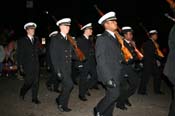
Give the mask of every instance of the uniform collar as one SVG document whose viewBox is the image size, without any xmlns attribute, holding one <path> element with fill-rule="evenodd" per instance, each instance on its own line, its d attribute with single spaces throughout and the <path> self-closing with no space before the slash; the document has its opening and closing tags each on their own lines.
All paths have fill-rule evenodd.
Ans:
<svg viewBox="0 0 175 116">
<path fill-rule="evenodd" d="M 34 37 L 35 36 L 28 35 L 27 36 L 31 41 Z"/>
<path fill-rule="evenodd" d="M 149 39 L 153 42 L 156 42 L 151 38 Z"/>
<path fill-rule="evenodd" d="M 128 39 L 123 39 L 129 44 L 130 44 L 130 41 L 126 40 Z"/>
<path fill-rule="evenodd" d="M 115 38 L 116 38 L 114 32 L 110 31 L 111 30 L 106 30 L 107 32 Z"/>
<path fill-rule="evenodd" d="M 60 32 L 64 39 L 65 37 L 66 41 L 67 39 L 66 35 L 61 32 Z"/>
<path fill-rule="evenodd" d="M 89 37 L 84 34 L 84 36 L 88 41 L 89 39 Z"/>
</svg>

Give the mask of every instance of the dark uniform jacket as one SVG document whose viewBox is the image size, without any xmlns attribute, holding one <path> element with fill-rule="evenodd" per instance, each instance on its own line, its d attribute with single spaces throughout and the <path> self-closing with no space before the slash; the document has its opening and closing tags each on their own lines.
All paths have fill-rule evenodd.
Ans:
<svg viewBox="0 0 175 116">
<path fill-rule="evenodd" d="M 106 31 L 101 35 L 102 36 L 97 37 L 95 49 L 97 65 L 97 70 L 99 81 L 103 82 L 104 84 L 109 80 L 113 79 L 114 80 L 118 83 L 120 81 L 122 65 L 121 64 L 122 59 L 123 59 L 121 51 L 121 48 L 117 40 L 110 34 Z"/>
<path fill-rule="evenodd" d="M 51 61 L 55 71 L 55 73 L 65 73 L 66 71 L 70 71 L 71 69 L 71 65 L 72 53 L 72 49 L 73 49 L 69 41 L 64 38 L 61 34 L 62 33 L 59 33 L 51 38 L 50 47 L 50 55 Z"/>
<path fill-rule="evenodd" d="M 166 63 L 164 69 L 164 73 L 175 86 L 175 69 L 174 71 L 175 63 L 175 25 L 174 25 L 171 30 L 169 34 L 169 39 L 168 43 L 169 47 L 169 52 Z"/>
<path fill-rule="evenodd" d="M 86 58 L 93 56 L 94 56 L 94 48 L 92 43 L 90 39 L 85 39 L 87 38 L 83 35 L 78 38 L 77 39 L 77 43 L 79 47 L 83 52 L 84 53 Z"/>
<path fill-rule="evenodd" d="M 123 72 L 125 73 L 127 71 L 124 71 L 128 69 L 126 68 L 130 68 L 134 71 L 138 71 L 141 70 L 141 65 L 140 67 L 141 60 L 140 62 L 135 51 L 135 49 L 132 45 L 128 43 L 124 40 L 124 43 L 125 47 L 129 50 L 133 57 L 133 59 L 129 60 L 126 64 L 124 63 L 125 64 L 123 68 L 124 68 Z"/>
<path fill-rule="evenodd" d="M 24 69 L 24 72 L 27 73 L 37 73 L 35 72 L 39 71 L 39 56 L 38 58 L 40 51 L 40 50 L 38 46 L 39 41 L 38 38 L 35 37 L 34 42 L 34 44 L 32 44 L 31 39 L 30 41 L 29 37 L 25 36 L 27 37 L 24 37 L 18 40 L 17 43 L 17 60 L 18 66 L 22 65 Z"/>
<path fill-rule="evenodd" d="M 82 51 L 85 55 L 86 59 L 83 63 L 83 65 L 87 65 L 89 68 L 92 63 L 93 67 L 96 63 L 95 62 L 95 50 L 93 44 L 90 39 L 85 39 L 87 38 L 83 35 L 81 36 L 78 38 L 77 37 L 77 42 L 78 46 Z"/>
<path fill-rule="evenodd" d="M 132 61 L 133 60 L 132 62 L 134 62 L 138 60 L 137 55 L 133 46 L 128 43 L 124 40 L 124 41 L 125 48 L 126 46 L 132 55 L 133 57 Z M 131 62 L 131 64 L 132 64 L 132 63 Z"/>
<path fill-rule="evenodd" d="M 144 63 L 144 68 L 146 68 L 150 70 L 151 71 L 152 71 L 154 70 L 150 68 L 155 68 L 155 65 L 157 68 L 157 64 L 156 61 L 158 57 L 156 54 L 156 48 L 152 40 L 150 39 L 148 39 L 143 45 L 143 50 L 144 60 L 143 65 Z"/>
</svg>

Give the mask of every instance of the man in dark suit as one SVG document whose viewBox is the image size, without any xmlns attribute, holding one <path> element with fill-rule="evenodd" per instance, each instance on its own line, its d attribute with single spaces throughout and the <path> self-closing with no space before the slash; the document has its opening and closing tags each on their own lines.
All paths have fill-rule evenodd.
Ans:
<svg viewBox="0 0 175 116">
<path fill-rule="evenodd" d="M 150 38 L 143 44 L 143 52 L 144 56 L 143 63 L 143 75 L 141 79 L 140 86 L 138 92 L 138 94 L 145 95 L 147 95 L 147 86 L 151 75 L 152 77 L 153 75 L 154 81 L 153 79 L 154 83 L 154 92 L 157 94 L 163 94 L 160 89 L 161 85 L 161 73 L 159 68 L 160 60 L 163 58 L 158 54 L 155 42 L 158 38 L 158 32 L 155 30 L 151 30 L 150 32 L 149 30 L 149 34 Z"/>
<path fill-rule="evenodd" d="M 106 89 L 105 95 L 98 103 L 95 107 L 94 110 L 94 116 L 112 116 L 115 105 L 115 103 L 118 98 L 120 94 L 120 85 L 122 65 L 121 62 L 123 59 L 120 45 L 116 38 L 115 34 L 114 33 L 117 29 L 117 24 L 116 19 L 115 12 L 109 12 L 101 17 L 98 22 L 100 24 L 104 27 L 105 31 L 102 35 L 97 37 L 95 48 L 96 57 L 97 65 L 97 72 L 99 81 L 103 83 L 103 84 Z"/>
<path fill-rule="evenodd" d="M 60 92 L 58 88 L 59 88 L 59 84 L 60 80 L 59 82 L 57 75 L 54 70 L 51 60 L 50 55 L 50 42 L 52 37 L 58 34 L 58 31 L 54 31 L 49 34 L 49 38 L 47 42 L 46 50 L 46 54 L 47 64 L 49 68 L 50 73 L 48 74 L 50 74 L 47 81 L 46 82 L 46 86 L 49 91 L 53 91 L 59 93 Z"/>
<path fill-rule="evenodd" d="M 35 30 L 37 25 L 35 23 L 31 22 L 24 24 L 24 29 L 26 30 L 27 34 L 26 36 L 22 38 L 17 41 L 17 63 L 20 71 L 25 74 L 24 79 L 24 84 L 21 89 L 20 92 L 20 96 L 23 100 L 25 96 L 25 95 L 30 88 L 32 88 L 32 102 L 36 104 L 38 104 L 41 102 L 38 100 L 38 96 L 39 80 L 39 60 L 38 56 L 39 56 L 38 40 L 39 39 L 34 36 L 35 34 Z"/>
<path fill-rule="evenodd" d="M 62 112 L 68 112 L 72 110 L 69 107 L 68 109 L 68 105 L 70 94 L 73 88 L 73 82 L 71 76 L 71 69 L 72 61 L 71 63 L 72 57 L 72 52 L 73 48 L 70 43 L 68 39 L 67 38 L 67 34 L 69 33 L 71 20 L 70 18 L 64 18 L 56 22 L 57 26 L 59 26 L 60 32 L 56 35 L 51 38 L 50 49 L 50 53 L 51 61 L 53 65 L 54 70 L 58 77 L 61 81 L 62 87 L 62 91 L 60 95 L 56 98 L 57 106 L 58 104 L 58 109 Z"/>
<path fill-rule="evenodd" d="M 174 60 L 175 56 L 175 23 L 174 25 L 171 29 L 169 33 L 169 38 L 168 43 L 169 47 L 169 51 L 167 59 L 163 72 L 168 78 L 172 84 L 173 85 L 172 100 L 170 105 L 169 112 L 168 116 L 175 116 L 175 73 L 174 69 L 175 63 L 175 58 Z M 175 1 L 174 3 L 174 7 L 171 7 L 174 9 L 172 9 L 175 17 Z"/>
<path fill-rule="evenodd" d="M 175 25 L 174 25 L 171 30 L 169 34 L 169 43 L 168 41 L 169 45 L 169 52 L 166 63 L 164 69 L 164 73 L 168 78 L 172 84 L 173 86 L 173 90 L 172 94 L 173 92 L 172 96 L 173 96 L 170 107 L 169 111 L 169 115 L 167 116 L 174 116 L 175 114 L 175 73 L 174 69 L 175 63 L 174 57 L 175 59 L 174 55 L 175 57 L 175 48 L 174 50 L 175 46 Z"/>
<path fill-rule="evenodd" d="M 129 97 L 133 95 L 137 89 L 138 85 L 139 78 L 139 74 L 141 70 L 142 62 L 141 64 L 141 59 L 139 59 L 141 56 L 143 59 L 143 55 L 142 55 L 139 57 L 137 56 L 136 49 L 137 49 L 133 40 L 133 29 L 131 27 L 127 26 L 123 27 L 121 32 L 123 36 L 124 40 L 124 44 L 128 49 L 132 55 L 133 57 L 133 59 L 126 63 L 124 63 L 122 73 L 123 79 L 122 77 L 121 86 L 121 93 L 119 99 L 117 101 L 116 107 L 122 109 L 122 110 L 126 110 L 127 108 L 126 109 L 125 105 L 131 106 L 131 104 L 129 100 Z M 139 67 L 140 65 L 140 69 L 139 69 L 135 67 Z M 139 66 L 136 66 L 137 65 Z"/>
<path fill-rule="evenodd" d="M 97 85 L 97 74 L 96 69 L 95 54 L 95 50 L 93 44 L 90 39 L 90 35 L 91 37 L 93 32 L 92 27 L 92 23 L 89 23 L 87 24 L 80 29 L 83 31 L 83 35 L 77 38 L 77 42 L 78 46 L 82 51 L 85 54 L 86 60 L 82 62 L 79 62 L 79 66 L 78 67 L 80 71 L 79 80 L 79 96 L 80 100 L 85 101 L 87 101 L 86 94 L 88 90 L 88 89 L 92 88 Z M 89 77 L 88 75 L 90 74 L 90 78 L 87 77 Z"/>
</svg>

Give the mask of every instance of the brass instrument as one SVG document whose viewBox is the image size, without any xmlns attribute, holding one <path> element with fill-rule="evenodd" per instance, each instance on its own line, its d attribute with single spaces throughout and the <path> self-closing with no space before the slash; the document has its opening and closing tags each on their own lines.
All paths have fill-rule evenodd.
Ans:
<svg viewBox="0 0 175 116">
<path fill-rule="evenodd" d="M 125 48 L 124 41 L 121 36 L 116 30 L 114 33 L 118 41 L 121 45 L 121 49 L 123 53 L 125 61 L 127 62 L 131 59 L 133 59 L 133 57 L 131 53 L 130 52 L 126 46 Z"/>
<path fill-rule="evenodd" d="M 68 33 L 67 38 L 73 47 L 76 54 L 80 61 L 84 61 L 85 60 L 85 56 L 83 52 L 79 49 L 75 40 L 74 40 Z"/>
</svg>

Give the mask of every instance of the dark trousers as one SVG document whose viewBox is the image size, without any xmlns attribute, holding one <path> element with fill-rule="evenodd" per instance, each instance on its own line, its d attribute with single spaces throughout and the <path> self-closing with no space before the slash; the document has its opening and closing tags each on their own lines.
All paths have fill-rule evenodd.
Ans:
<svg viewBox="0 0 175 116">
<path fill-rule="evenodd" d="M 85 67 L 79 68 L 80 72 L 79 78 L 80 76 L 79 81 L 79 95 L 81 96 L 85 96 L 85 95 L 88 90 L 89 89 L 93 87 L 97 84 L 98 80 L 97 82 L 97 74 L 95 66 L 94 67 L 90 67 L 85 65 L 83 66 Z M 88 76 L 90 73 L 90 77 Z"/>
<path fill-rule="evenodd" d="M 59 80 L 55 72 L 53 71 L 51 71 L 51 72 L 48 79 L 46 83 L 48 85 L 46 86 L 52 87 L 53 84 L 53 89 L 56 90 L 58 89 L 60 81 Z"/>
<path fill-rule="evenodd" d="M 122 103 L 123 103 L 131 96 L 135 93 L 138 87 L 139 77 L 139 72 L 133 71 L 135 70 L 131 67 L 126 67 L 124 71 L 124 75 L 127 74 L 127 77 L 123 76 L 123 79 L 121 80 L 120 91 L 120 95 L 117 101 L 117 102 Z"/>
<path fill-rule="evenodd" d="M 20 95 L 24 95 L 23 96 L 27 93 L 30 88 L 32 88 L 32 99 L 37 100 L 38 99 L 38 95 L 39 83 L 39 72 L 38 74 L 36 70 L 35 72 L 30 72 L 29 74 L 29 72 L 25 74 L 24 79 L 24 83 L 20 91 Z"/>
<path fill-rule="evenodd" d="M 168 116 L 175 116 L 175 85 L 174 85 L 172 93 L 172 100 L 170 105 L 169 112 Z"/>
<path fill-rule="evenodd" d="M 61 82 L 62 86 L 62 91 L 60 95 L 58 96 L 59 104 L 63 106 L 64 107 L 68 107 L 69 97 L 70 99 L 70 94 L 73 88 L 73 82 L 71 76 L 71 69 L 70 71 L 68 67 L 67 70 L 65 67 L 64 72 L 62 69 L 62 73 L 63 79 Z"/>
<path fill-rule="evenodd" d="M 73 62 L 72 67 L 72 71 L 71 76 L 73 81 L 75 85 L 78 85 L 80 72 L 79 68 L 76 66 L 75 62 Z"/>
<path fill-rule="evenodd" d="M 100 112 L 101 115 L 106 116 L 113 116 L 113 112 L 115 105 L 115 103 L 119 96 L 119 84 L 117 87 L 113 88 L 108 88 L 107 86 L 106 90 L 105 95 L 100 101 L 97 105 L 96 108 L 97 112 Z"/>
<path fill-rule="evenodd" d="M 154 92 L 160 92 L 161 80 L 161 73 L 159 67 L 155 66 L 144 66 L 143 70 L 143 74 L 140 82 L 140 86 L 138 92 L 141 93 L 146 93 L 147 91 L 147 86 L 149 82 L 151 76 L 153 76 L 154 80 L 153 81 L 154 88 Z"/>
</svg>

